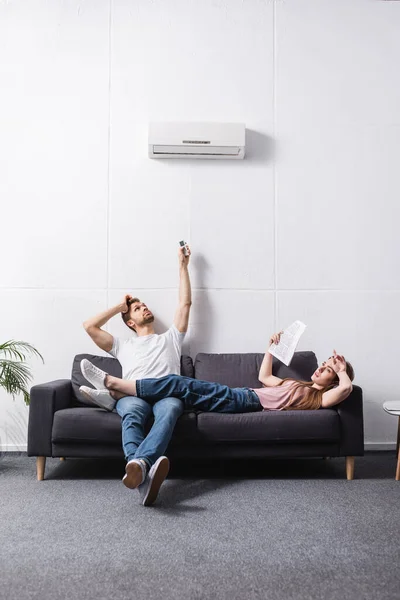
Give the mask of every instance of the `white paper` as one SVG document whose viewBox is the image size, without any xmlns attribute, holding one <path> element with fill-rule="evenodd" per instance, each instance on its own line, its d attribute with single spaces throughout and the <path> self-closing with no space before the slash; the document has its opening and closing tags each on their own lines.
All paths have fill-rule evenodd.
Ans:
<svg viewBox="0 0 400 600">
<path fill-rule="evenodd" d="M 305 324 L 298 320 L 288 326 L 281 335 L 279 344 L 272 344 L 269 349 L 269 353 L 280 360 L 284 365 L 289 366 L 301 336 L 304 332 L 306 328 Z"/>
</svg>

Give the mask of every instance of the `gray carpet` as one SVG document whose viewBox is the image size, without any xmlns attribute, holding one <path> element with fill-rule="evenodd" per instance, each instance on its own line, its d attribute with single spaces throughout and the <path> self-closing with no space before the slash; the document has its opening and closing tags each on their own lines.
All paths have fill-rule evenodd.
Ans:
<svg viewBox="0 0 400 600">
<path fill-rule="evenodd" d="M 355 479 L 350 482 L 345 479 L 344 459 L 283 459 L 259 462 L 214 463 L 210 465 L 174 465 L 154 507 L 146 508 L 139 504 L 138 492 L 126 489 L 120 482 L 125 464 L 118 461 L 47 460 L 45 482 L 35 480 L 35 460 L 24 455 L 0 455 L 0 598 L 8 600 L 108 599 L 219 600 L 291 599 L 390 600 L 400 598 L 400 483 L 395 481 L 395 452 L 371 452 L 355 460 Z"/>
</svg>

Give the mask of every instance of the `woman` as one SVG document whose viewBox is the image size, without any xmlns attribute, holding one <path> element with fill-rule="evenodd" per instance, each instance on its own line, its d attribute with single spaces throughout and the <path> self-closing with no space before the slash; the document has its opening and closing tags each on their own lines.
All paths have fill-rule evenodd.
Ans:
<svg viewBox="0 0 400 600">
<path fill-rule="evenodd" d="M 223 385 L 175 375 L 170 375 L 156 379 L 125 380 L 112 376 L 101 370 L 85 359 L 81 363 L 81 369 L 86 379 L 95 386 L 95 390 L 82 385 L 79 390 L 93 402 L 112 411 L 116 401 L 125 396 L 137 396 L 151 403 L 166 397 L 175 397 L 183 400 L 186 409 L 231 413 L 239 413 L 266 410 L 307 410 L 331 407 L 345 400 L 351 392 L 354 373 L 351 363 L 346 363 L 345 359 L 334 350 L 334 354 L 315 371 L 309 382 L 289 378 L 281 379 L 272 374 L 272 356 L 267 350 L 258 375 L 263 388 L 233 388 Z M 279 344 L 281 332 L 271 336 L 269 344 Z"/>
</svg>

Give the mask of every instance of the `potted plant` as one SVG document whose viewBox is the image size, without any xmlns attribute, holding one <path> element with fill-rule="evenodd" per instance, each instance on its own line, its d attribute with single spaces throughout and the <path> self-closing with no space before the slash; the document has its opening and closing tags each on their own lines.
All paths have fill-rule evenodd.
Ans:
<svg viewBox="0 0 400 600">
<path fill-rule="evenodd" d="M 0 345 L 0 387 L 4 388 L 6 392 L 12 395 L 14 400 L 16 395 L 23 394 L 25 404 L 29 406 L 30 400 L 30 395 L 28 389 L 28 384 L 32 379 L 31 368 L 26 363 L 26 353 L 34 354 L 40 357 L 44 364 L 44 359 L 38 350 L 28 343 L 20 341 L 10 340 Z"/>
</svg>

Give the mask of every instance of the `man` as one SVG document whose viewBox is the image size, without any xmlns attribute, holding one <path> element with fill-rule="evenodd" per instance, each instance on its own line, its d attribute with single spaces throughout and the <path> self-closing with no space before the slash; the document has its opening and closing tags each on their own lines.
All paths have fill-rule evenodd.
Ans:
<svg viewBox="0 0 400 600">
<path fill-rule="evenodd" d="M 180 360 L 182 343 L 188 328 L 189 315 L 191 306 L 191 289 L 188 268 L 191 252 L 187 245 L 187 256 L 184 248 L 180 247 L 178 252 L 180 281 L 179 288 L 179 302 L 173 325 L 163 334 L 159 335 L 154 332 L 154 316 L 147 306 L 137 298 L 127 295 L 120 304 L 82 323 L 85 330 L 99 347 L 119 360 L 122 367 L 122 378 L 129 379 L 160 377 L 172 374 L 180 374 Z M 164 454 L 172 435 L 177 420 L 183 411 L 182 401 L 171 397 L 163 399 L 152 407 L 139 397 L 125 396 L 118 400 L 115 407 L 122 420 L 122 443 L 125 457 L 127 462 L 123 482 L 130 489 L 139 489 L 143 505 L 148 506 L 156 500 L 158 492 L 169 471 L 169 460 Z M 109 319 L 120 312 L 124 322 L 136 335 L 126 340 L 114 337 L 101 328 Z M 91 373 L 91 364 L 87 361 L 82 361 L 81 367 L 84 375 L 99 389 L 103 386 L 95 381 L 96 373 Z M 99 395 L 99 404 L 109 408 L 115 404 L 115 400 L 110 396 L 106 406 L 103 391 Z M 154 424 L 146 437 L 144 427 L 152 411 L 154 416 Z"/>
</svg>

